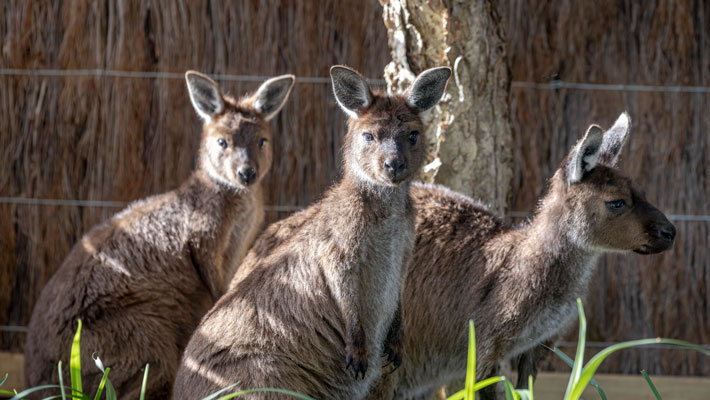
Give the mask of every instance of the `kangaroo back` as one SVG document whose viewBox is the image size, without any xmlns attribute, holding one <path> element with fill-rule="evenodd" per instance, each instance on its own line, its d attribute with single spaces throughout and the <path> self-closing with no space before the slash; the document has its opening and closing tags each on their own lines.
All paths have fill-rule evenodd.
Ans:
<svg viewBox="0 0 710 400">
<path fill-rule="evenodd" d="M 477 376 L 483 379 L 495 374 L 498 361 L 521 356 L 520 370 L 527 383 L 527 374 L 536 374 L 537 344 L 550 339 L 565 329 L 576 316 L 576 298 L 584 296 L 600 255 L 609 252 L 657 253 L 671 249 L 676 230 L 662 213 L 647 201 L 635 183 L 614 167 L 630 131 L 630 118 L 624 113 L 606 133 L 594 124 L 567 155 L 550 181 L 550 186 L 532 220 L 519 227 L 510 227 L 488 210 L 465 196 L 435 185 L 414 185 L 412 189 L 414 206 L 417 211 L 416 228 L 417 236 L 412 263 L 403 294 L 405 336 L 403 370 L 384 379 L 371 394 L 373 398 L 400 398 L 431 394 L 440 386 L 463 378 L 465 374 L 468 319 L 475 320 L 477 341 Z M 483 393 L 482 398 L 494 398 L 494 393 Z"/>
</svg>

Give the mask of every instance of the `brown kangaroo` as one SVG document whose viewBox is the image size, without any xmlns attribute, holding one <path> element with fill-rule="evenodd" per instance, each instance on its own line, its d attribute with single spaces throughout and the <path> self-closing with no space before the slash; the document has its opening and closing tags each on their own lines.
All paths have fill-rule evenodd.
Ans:
<svg viewBox="0 0 710 400">
<path fill-rule="evenodd" d="M 193 399 L 202 397 L 232 383 L 239 382 L 239 388 L 284 388 L 321 399 L 355 399 L 363 397 L 380 374 L 379 354 L 388 353 L 390 361 L 399 364 L 401 325 L 397 316 L 403 280 L 414 239 L 414 214 L 409 197 L 409 183 L 424 163 L 425 141 L 418 139 L 423 128 L 419 114 L 434 106 L 441 98 L 451 71 L 447 67 L 423 71 L 404 95 L 373 94 L 367 82 L 356 71 L 336 65 L 330 70 L 336 101 L 350 117 L 343 152 L 343 178 L 318 202 L 305 210 L 270 226 L 255 243 L 230 285 L 230 289 L 204 318 L 187 347 L 176 380 L 174 392 L 177 399 Z M 250 398 L 271 399 L 285 396 L 272 393 L 256 393 Z"/>
<path fill-rule="evenodd" d="M 449 382 L 462 379 L 465 375 L 469 318 L 475 322 L 477 346 L 477 377 L 484 378 L 493 374 L 499 361 L 522 355 L 519 371 L 526 384 L 528 375 L 536 372 L 534 346 L 553 337 L 577 317 L 575 299 L 584 295 L 600 255 L 607 252 L 657 253 L 669 249 L 674 242 L 675 228 L 660 211 L 646 201 L 642 192 L 614 167 L 629 133 L 630 121 L 625 112 L 619 117 L 614 126 L 603 134 L 598 126 L 592 125 L 584 137 L 572 150 L 551 179 L 549 191 L 541 201 L 535 216 L 528 224 L 515 228 L 507 227 L 501 219 L 473 200 L 440 186 L 419 184 L 412 186 L 411 193 L 416 212 L 416 243 L 403 295 L 404 338 L 403 365 L 397 373 L 384 377 L 371 395 L 375 398 L 431 398 L 438 387 Z M 496 394 L 489 390 L 481 398 L 493 398 Z"/>
<path fill-rule="evenodd" d="M 81 341 L 84 390 L 93 395 L 102 375 L 93 365 L 91 357 L 94 352 L 111 371 L 110 378 L 121 398 L 138 398 L 145 364 L 150 364 L 148 398 L 168 398 L 183 350 L 200 319 L 224 292 L 229 281 L 259 229 L 263 219 L 263 205 L 260 181 L 272 163 L 271 134 L 268 122 L 282 107 L 295 81 L 291 74 L 269 79 L 252 95 L 237 100 L 222 94 L 214 81 L 197 72 L 189 71 L 185 75 L 192 105 L 204 121 L 196 170 L 181 186 L 170 192 L 135 202 L 109 220 L 94 228 L 77 243 L 60 268 L 44 288 L 31 317 L 25 355 L 26 382 L 28 386 L 58 382 L 57 362 L 61 360 L 67 366 L 72 337 L 80 318 L 83 322 Z"/>
</svg>

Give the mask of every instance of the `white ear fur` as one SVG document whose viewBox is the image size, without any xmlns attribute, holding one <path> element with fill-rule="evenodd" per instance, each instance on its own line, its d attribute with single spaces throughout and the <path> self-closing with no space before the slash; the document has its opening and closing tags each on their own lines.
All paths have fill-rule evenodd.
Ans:
<svg viewBox="0 0 710 400">
<path fill-rule="evenodd" d="M 605 165 L 615 166 L 623 148 L 630 135 L 631 121 L 627 112 L 623 112 L 617 119 L 611 128 L 604 133 L 600 153 L 600 157 L 599 162 Z"/>
<path fill-rule="evenodd" d="M 254 109 L 267 121 L 273 118 L 281 109 L 285 103 L 295 82 L 295 75 L 282 75 L 268 80 L 261 85 L 255 94 Z"/>
<path fill-rule="evenodd" d="M 576 147 L 568 163 L 568 178 L 570 185 L 581 181 L 585 173 L 594 169 L 597 165 L 602 144 L 603 136 L 601 128 L 597 125 L 591 125 L 588 129 L 584 137 Z"/>
<path fill-rule="evenodd" d="M 207 76 L 195 71 L 187 71 L 185 77 L 191 102 L 200 117 L 207 122 L 211 121 L 212 117 L 222 112 L 224 108 L 224 103 L 221 92 L 215 82 Z"/>
<path fill-rule="evenodd" d="M 419 113 L 426 111 L 436 105 L 441 99 L 446 87 L 448 80 L 451 75 L 451 69 L 447 67 L 440 67 L 426 70 L 421 73 L 412 84 L 408 90 L 407 99 L 407 104 Z"/>
<path fill-rule="evenodd" d="M 359 73 L 354 70 L 344 66 L 332 66 L 330 72 L 334 95 L 338 104 L 345 113 L 352 118 L 358 118 L 359 114 L 361 113 L 371 105 L 373 98 L 369 85 L 366 81 Z"/>
</svg>

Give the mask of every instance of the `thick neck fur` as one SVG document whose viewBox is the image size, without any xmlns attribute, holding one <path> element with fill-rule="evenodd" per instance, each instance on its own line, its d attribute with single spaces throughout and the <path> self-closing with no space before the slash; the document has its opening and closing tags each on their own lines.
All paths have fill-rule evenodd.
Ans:
<svg viewBox="0 0 710 400">
<path fill-rule="evenodd" d="M 542 315 L 549 311 L 544 308 L 556 306 L 555 302 L 572 300 L 583 295 L 594 267 L 596 259 L 601 252 L 584 245 L 575 230 L 574 218 L 564 201 L 564 189 L 558 179 L 553 179 L 549 193 L 541 200 L 539 210 L 533 219 L 525 226 L 502 233 L 491 241 L 486 247 L 494 251 L 509 251 L 506 262 L 496 265 L 498 273 L 509 276 L 521 288 L 531 288 L 522 292 L 520 301 L 525 297 L 535 297 L 533 303 L 544 306 L 542 310 L 536 310 L 535 314 Z"/>
</svg>

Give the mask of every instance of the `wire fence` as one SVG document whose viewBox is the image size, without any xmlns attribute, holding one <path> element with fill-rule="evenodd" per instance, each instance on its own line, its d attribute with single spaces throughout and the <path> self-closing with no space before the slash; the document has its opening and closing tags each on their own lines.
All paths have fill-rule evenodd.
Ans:
<svg viewBox="0 0 710 400">
<path fill-rule="evenodd" d="M 567 82 L 562 80 L 552 80 L 545 83 L 525 81 L 511 81 L 511 88 L 522 89 L 557 90 L 561 89 L 638 92 L 691 93 L 710 93 L 710 86 L 620 84 Z M 150 79 L 184 79 L 184 73 L 178 72 L 117 70 L 107 69 L 24 69 L 2 68 L 0 72 L 0 76 L 66 77 L 104 77 Z M 262 82 L 272 77 L 270 76 L 235 74 L 208 74 L 217 81 Z M 297 76 L 296 83 L 304 84 L 328 84 L 332 81 L 327 77 L 305 77 Z M 386 84 L 385 79 L 367 79 L 371 84 Z"/>
</svg>

